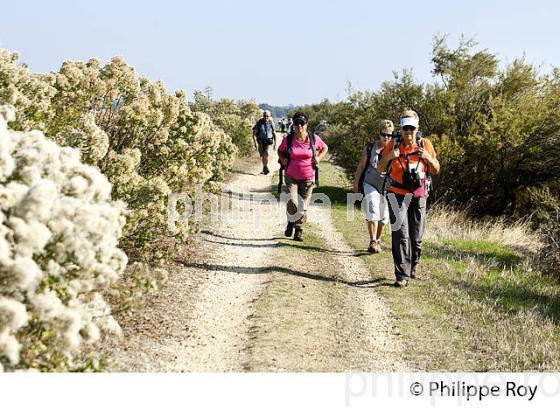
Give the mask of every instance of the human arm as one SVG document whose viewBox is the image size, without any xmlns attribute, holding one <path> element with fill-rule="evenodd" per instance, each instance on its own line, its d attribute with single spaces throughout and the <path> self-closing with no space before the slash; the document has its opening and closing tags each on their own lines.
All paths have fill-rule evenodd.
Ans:
<svg viewBox="0 0 560 410">
<path fill-rule="evenodd" d="M 435 175 L 439 174 L 440 170 L 440 164 L 436 157 L 435 151 L 430 141 L 426 141 L 426 146 L 418 149 L 418 153 L 420 157 L 425 160 L 429 167 L 430 173 Z"/>
<path fill-rule="evenodd" d="M 326 155 L 328 151 L 328 147 L 320 137 L 316 135 L 315 138 L 316 157 L 314 158 L 313 165 L 316 165 L 323 160 L 323 159 Z"/>
<path fill-rule="evenodd" d="M 254 144 L 254 147 L 256 150 L 257 146 L 257 140 L 256 136 L 257 136 L 256 126 L 254 126 L 252 132 L 252 136 Z"/>
<path fill-rule="evenodd" d="M 316 157 L 315 159 L 315 163 L 318 164 L 326 155 L 328 151 L 328 146 L 325 144 L 324 144 L 322 149 L 318 152 Z"/>
<path fill-rule="evenodd" d="M 285 168 L 286 167 L 288 162 L 287 149 L 287 137 L 285 137 L 282 141 L 277 151 L 279 159 L 279 163 Z"/>
<path fill-rule="evenodd" d="M 400 153 L 398 148 L 393 149 L 393 141 L 390 141 L 388 145 L 384 149 L 382 152 L 382 157 L 379 162 L 377 166 L 377 170 L 382 173 L 386 171 L 388 166 L 389 162 L 399 157 Z"/>
<path fill-rule="evenodd" d="M 284 169 L 287 165 L 288 159 L 287 161 L 287 156 L 286 152 L 282 152 L 279 148 L 277 152 L 278 153 L 279 161 L 283 168 L 284 166 Z"/>
</svg>

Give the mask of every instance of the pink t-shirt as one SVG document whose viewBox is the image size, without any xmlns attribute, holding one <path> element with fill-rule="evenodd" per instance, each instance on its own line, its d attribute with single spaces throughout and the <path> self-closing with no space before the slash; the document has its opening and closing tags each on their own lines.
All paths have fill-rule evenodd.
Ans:
<svg viewBox="0 0 560 410">
<path fill-rule="evenodd" d="M 313 155 L 310 146 L 309 137 L 302 143 L 298 142 L 295 136 L 292 140 L 292 147 L 290 155 L 290 161 L 287 170 L 285 171 L 285 175 L 298 180 L 315 180 L 315 172 L 312 165 L 312 159 Z M 327 146 L 319 136 L 315 135 L 315 146 L 317 154 Z M 287 152 L 287 137 L 285 137 L 277 150 L 284 153 Z"/>
</svg>

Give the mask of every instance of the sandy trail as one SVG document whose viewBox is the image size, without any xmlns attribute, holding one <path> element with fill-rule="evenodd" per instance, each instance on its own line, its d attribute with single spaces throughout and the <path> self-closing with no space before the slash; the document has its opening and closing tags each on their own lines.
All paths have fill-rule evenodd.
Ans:
<svg viewBox="0 0 560 410">
<path fill-rule="evenodd" d="M 345 343 L 344 355 L 333 347 L 321 347 L 338 351 L 316 353 L 315 340 L 300 338 L 297 326 L 269 342 L 266 349 L 257 349 L 260 324 L 254 308 L 270 284 L 277 280 L 292 280 L 300 288 L 302 277 L 290 276 L 291 272 L 304 272 L 321 267 L 307 266 L 305 259 L 286 255 L 285 248 L 294 242 L 283 237 L 284 221 L 284 208 L 275 201 L 271 201 L 272 175 L 260 175 L 260 161 L 253 157 L 245 169 L 234 171 L 235 176 L 223 187 L 229 194 L 246 193 L 238 200 L 234 199 L 228 209 L 220 207 L 220 217 L 208 222 L 197 239 L 191 256 L 183 262 L 181 268 L 171 272 L 164 288 L 136 315 L 133 323 L 123 326 L 124 338 L 113 354 L 113 371 L 143 371 L 168 372 L 281 370 L 286 371 L 403 370 L 406 366 L 399 358 L 400 345 L 388 307 L 372 287 L 346 286 L 341 300 L 351 299 L 351 311 L 332 316 L 332 307 L 326 308 L 324 300 L 305 300 L 306 312 L 324 312 L 323 316 L 301 317 L 302 321 L 326 321 L 326 327 Z M 353 256 L 353 252 L 329 220 L 328 210 L 315 208 L 310 211 L 310 224 L 314 214 L 329 222 L 315 225 L 321 237 L 336 253 L 337 276 L 348 282 L 368 281 L 369 270 L 363 261 Z M 272 353 L 291 344 L 306 343 L 310 354 L 302 353 L 303 362 L 299 356 L 287 354 L 283 362 Z M 285 309 L 274 312 L 278 321 L 292 320 L 302 306 L 299 302 L 286 300 Z M 313 274 L 306 274 L 304 279 L 313 287 Z M 337 362 L 322 361 L 323 355 L 335 357 Z M 272 169 L 276 169 L 276 156 L 271 159 Z"/>
</svg>

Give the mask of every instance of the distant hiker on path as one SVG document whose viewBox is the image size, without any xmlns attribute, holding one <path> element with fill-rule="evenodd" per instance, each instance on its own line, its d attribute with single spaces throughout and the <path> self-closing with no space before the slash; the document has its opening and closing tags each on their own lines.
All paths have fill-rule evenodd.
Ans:
<svg viewBox="0 0 560 410">
<path fill-rule="evenodd" d="M 375 140 L 369 142 L 363 149 L 361 158 L 356 170 L 355 177 L 352 189 L 354 193 L 362 192 L 364 196 L 365 206 L 364 210 L 370 239 L 368 250 L 369 253 L 379 253 L 381 249 L 380 243 L 384 226 L 389 222 L 389 211 L 383 190 L 384 186 L 384 176 L 377 169 L 378 164 L 382 156 L 382 152 L 388 142 L 391 138 L 394 128 L 393 122 L 389 120 L 384 120 L 380 122 L 379 130 L 379 134 Z"/>
<path fill-rule="evenodd" d="M 293 122 L 292 118 L 289 118 L 287 122 L 286 129 L 286 131 L 288 134 L 293 132 Z"/>
<path fill-rule="evenodd" d="M 281 132 L 284 133 L 286 132 L 286 125 L 287 123 L 285 118 L 281 118 L 278 123 L 280 127 Z"/>
<path fill-rule="evenodd" d="M 419 117 L 415 111 L 408 110 L 403 112 L 400 119 L 401 135 L 394 138 L 387 144 L 382 153 L 383 156 L 378 165 L 378 170 L 383 173 L 388 169 L 387 185 L 390 216 L 392 227 L 392 250 L 396 279 L 395 286 L 403 288 L 408 285 L 408 280 L 416 278 L 416 269 L 420 259 L 422 241 L 426 220 L 426 202 L 428 194 L 429 174 L 438 174 L 440 170 L 440 165 L 432 144 L 428 139 L 422 138 L 419 132 Z"/>
<path fill-rule="evenodd" d="M 327 153 L 328 147 L 320 137 L 307 130 L 308 124 L 308 118 L 303 112 L 296 112 L 293 117 L 293 131 L 284 138 L 278 149 L 279 161 L 285 170 L 285 178 L 286 192 L 290 194 L 290 198 L 287 203 L 287 216 L 288 222 L 285 232 L 285 237 L 291 237 L 294 233 L 294 240 L 303 241 L 303 226 L 307 217 L 307 210 L 315 183 L 317 165 Z"/>
<path fill-rule="evenodd" d="M 270 116 L 270 111 L 264 110 L 262 119 L 259 119 L 253 127 L 253 137 L 255 148 L 257 148 L 262 162 L 263 167 L 261 174 L 267 175 L 270 172 L 268 166 L 268 159 L 271 145 L 276 150 L 277 142 L 277 138 L 273 122 Z"/>
</svg>

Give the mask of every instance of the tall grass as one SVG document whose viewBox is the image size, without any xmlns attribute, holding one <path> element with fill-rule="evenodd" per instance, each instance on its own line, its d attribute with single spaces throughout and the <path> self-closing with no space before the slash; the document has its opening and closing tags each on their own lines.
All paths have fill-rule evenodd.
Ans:
<svg viewBox="0 0 560 410">
<path fill-rule="evenodd" d="M 516 250 L 526 255 L 530 254 L 534 255 L 542 248 L 543 244 L 538 234 L 533 231 L 528 220 L 520 220 L 508 224 L 504 218 L 495 218 L 478 221 L 473 220 L 468 214 L 468 209 L 464 208 L 457 209 L 445 204 L 439 203 L 431 207 L 428 214 L 428 221 L 424 237 L 428 240 L 440 240 L 444 239 L 453 240 L 484 241 L 490 241 Z"/>
</svg>

